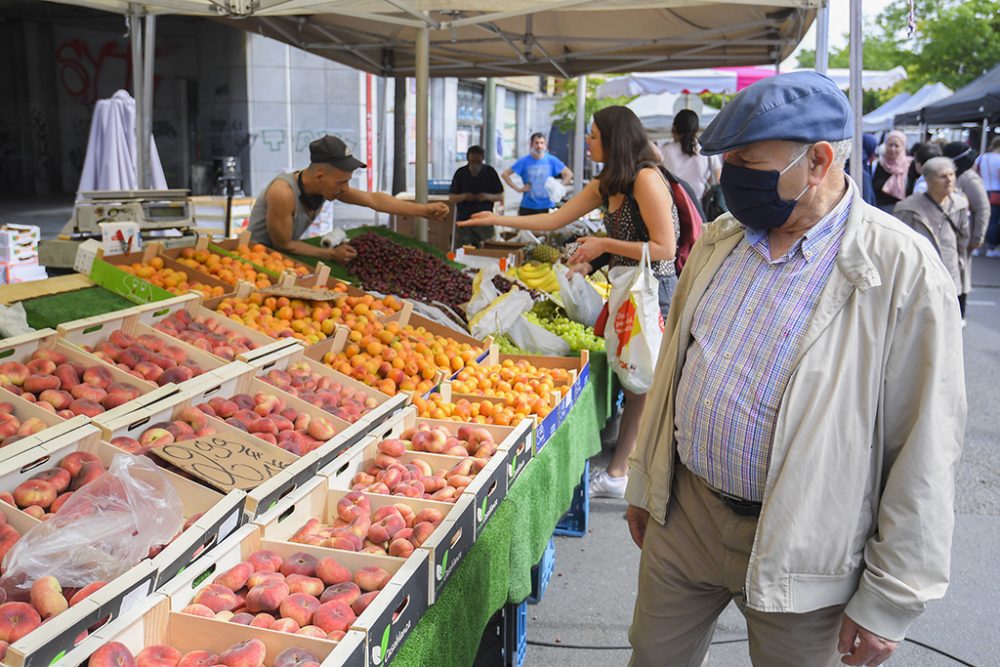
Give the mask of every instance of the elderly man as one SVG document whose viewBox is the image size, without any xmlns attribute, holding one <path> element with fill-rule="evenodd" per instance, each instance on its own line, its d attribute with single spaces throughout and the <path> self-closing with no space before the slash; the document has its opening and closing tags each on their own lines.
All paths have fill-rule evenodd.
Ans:
<svg viewBox="0 0 1000 667">
<path fill-rule="evenodd" d="M 844 176 L 843 163 L 850 147 L 852 115 L 846 98 L 832 81 L 811 71 L 770 77 L 745 89 L 720 113 L 701 137 L 703 154 L 724 154 L 721 183 L 731 214 L 718 219 L 694 246 L 672 302 L 653 387 L 648 396 L 626 491 L 628 527 L 642 552 L 631 640 L 634 666 L 699 665 L 706 656 L 718 614 L 734 600 L 747 619 L 751 661 L 764 666 L 879 665 L 887 659 L 930 599 L 940 598 L 947 587 L 953 518 L 954 479 L 963 439 L 966 409 L 959 313 L 954 284 L 929 243 L 898 221 L 863 202 L 858 187 Z"/>
</svg>

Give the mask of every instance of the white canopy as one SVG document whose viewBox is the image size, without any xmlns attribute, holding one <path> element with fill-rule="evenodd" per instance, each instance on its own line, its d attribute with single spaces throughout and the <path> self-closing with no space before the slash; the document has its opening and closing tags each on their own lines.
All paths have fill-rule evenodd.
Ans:
<svg viewBox="0 0 1000 667">
<path fill-rule="evenodd" d="M 661 93 L 656 95 L 640 96 L 626 105 L 638 116 L 649 134 L 654 136 L 669 134 L 675 114 L 675 106 L 682 95 L 671 93 Z M 698 113 L 700 123 L 703 128 L 718 114 L 720 110 L 705 105 Z"/>
</svg>

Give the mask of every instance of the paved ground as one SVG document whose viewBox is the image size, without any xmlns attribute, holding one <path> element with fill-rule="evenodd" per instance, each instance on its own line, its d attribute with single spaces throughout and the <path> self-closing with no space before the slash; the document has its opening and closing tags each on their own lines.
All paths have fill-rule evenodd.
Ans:
<svg viewBox="0 0 1000 667">
<path fill-rule="evenodd" d="M 888 664 L 904 667 L 952 667 L 963 664 L 985 667 L 1000 665 L 1000 580 L 996 563 L 1000 548 L 1000 415 L 995 389 L 1000 375 L 1000 259 L 977 258 L 965 337 L 966 376 L 970 410 L 965 449 L 959 474 L 956 531 L 952 559 L 952 582 L 945 599 L 930 604 L 927 612 L 913 624 L 907 640 Z M 554 667 L 607 667 L 626 664 L 629 656 L 627 634 L 634 600 L 639 553 L 629 538 L 624 520 L 624 502 L 602 499 L 591 503 L 591 530 L 584 539 L 557 538 L 555 576 L 540 605 L 529 606 L 527 666 Z M 732 605 L 720 619 L 709 661 L 711 667 L 748 667 L 745 622 Z M 919 642 L 959 658 L 953 659 L 915 643 Z M 567 648 L 569 644 L 588 648 Z M 557 648 L 541 643 L 564 645 Z"/>
</svg>

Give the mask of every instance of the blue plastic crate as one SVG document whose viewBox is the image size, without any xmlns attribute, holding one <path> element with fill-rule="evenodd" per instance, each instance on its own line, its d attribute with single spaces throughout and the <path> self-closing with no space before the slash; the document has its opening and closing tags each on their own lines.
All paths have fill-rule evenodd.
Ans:
<svg viewBox="0 0 1000 667">
<path fill-rule="evenodd" d="M 581 482 L 574 491 L 570 507 L 557 524 L 554 534 L 562 536 L 581 537 L 585 536 L 588 530 L 589 518 L 589 483 L 590 471 L 589 460 L 585 464 Z"/>
<path fill-rule="evenodd" d="M 536 604 L 540 602 L 549 584 L 554 572 L 555 558 L 555 540 L 551 538 L 538 564 L 531 569 L 531 593 L 526 600 L 530 604 Z"/>
<path fill-rule="evenodd" d="M 505 660 L 506 667 L 523 667 L 527 648 L 527 601 L 515 605 L 511 604 L 506 605 L 505 614 L 507 626 Z"/>
</svg>

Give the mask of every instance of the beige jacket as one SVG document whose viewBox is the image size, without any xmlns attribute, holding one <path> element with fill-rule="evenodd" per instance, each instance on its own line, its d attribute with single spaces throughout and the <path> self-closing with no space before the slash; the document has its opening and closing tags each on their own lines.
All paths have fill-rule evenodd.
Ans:
<svg viewBox="0 0 1000 667">
<path fill-rule="evenodd" d="M 804 612 L 847 602 L 846 613 L 864 628 L 889 639 L 900 640 L 930 599 L 940 598 L 947 588 L 953 520 L 954 483 L 964 435 L 966 408 L 960 319 L 954 284 L 930 244 L 890 216 L 864 203 L 854 185 L 852 207 L 835 267 L 817 305 L 779 408 L 763 504 L 745 583 L 746 604 L 759 611 Z M 635 453 L 632 457 L 626 499 L 663 524 L 667 510 L 676 455 L 673 406 L 696 309 L 717 270 L 743 236 L 742 227 L 728 214 L 709 226 L 690 254 L 672 303 L 652 389 L 647 396 Z"/>
<path fill-rule="evenodd" d="M 951 220 L 951 222 L 925 193 L 914 194 L 898 202 L 893 211 L 893 216 L 929 240 L 932 244 L 955 283 L 956 295 L 965 293 L 970 290 L 964 289 L 965 277 L 969 255 L 968 250 L 970 239 L 969 210 L 967 198 L 961 192 L 953 192 L 943 206 Z"/>
</svg>

